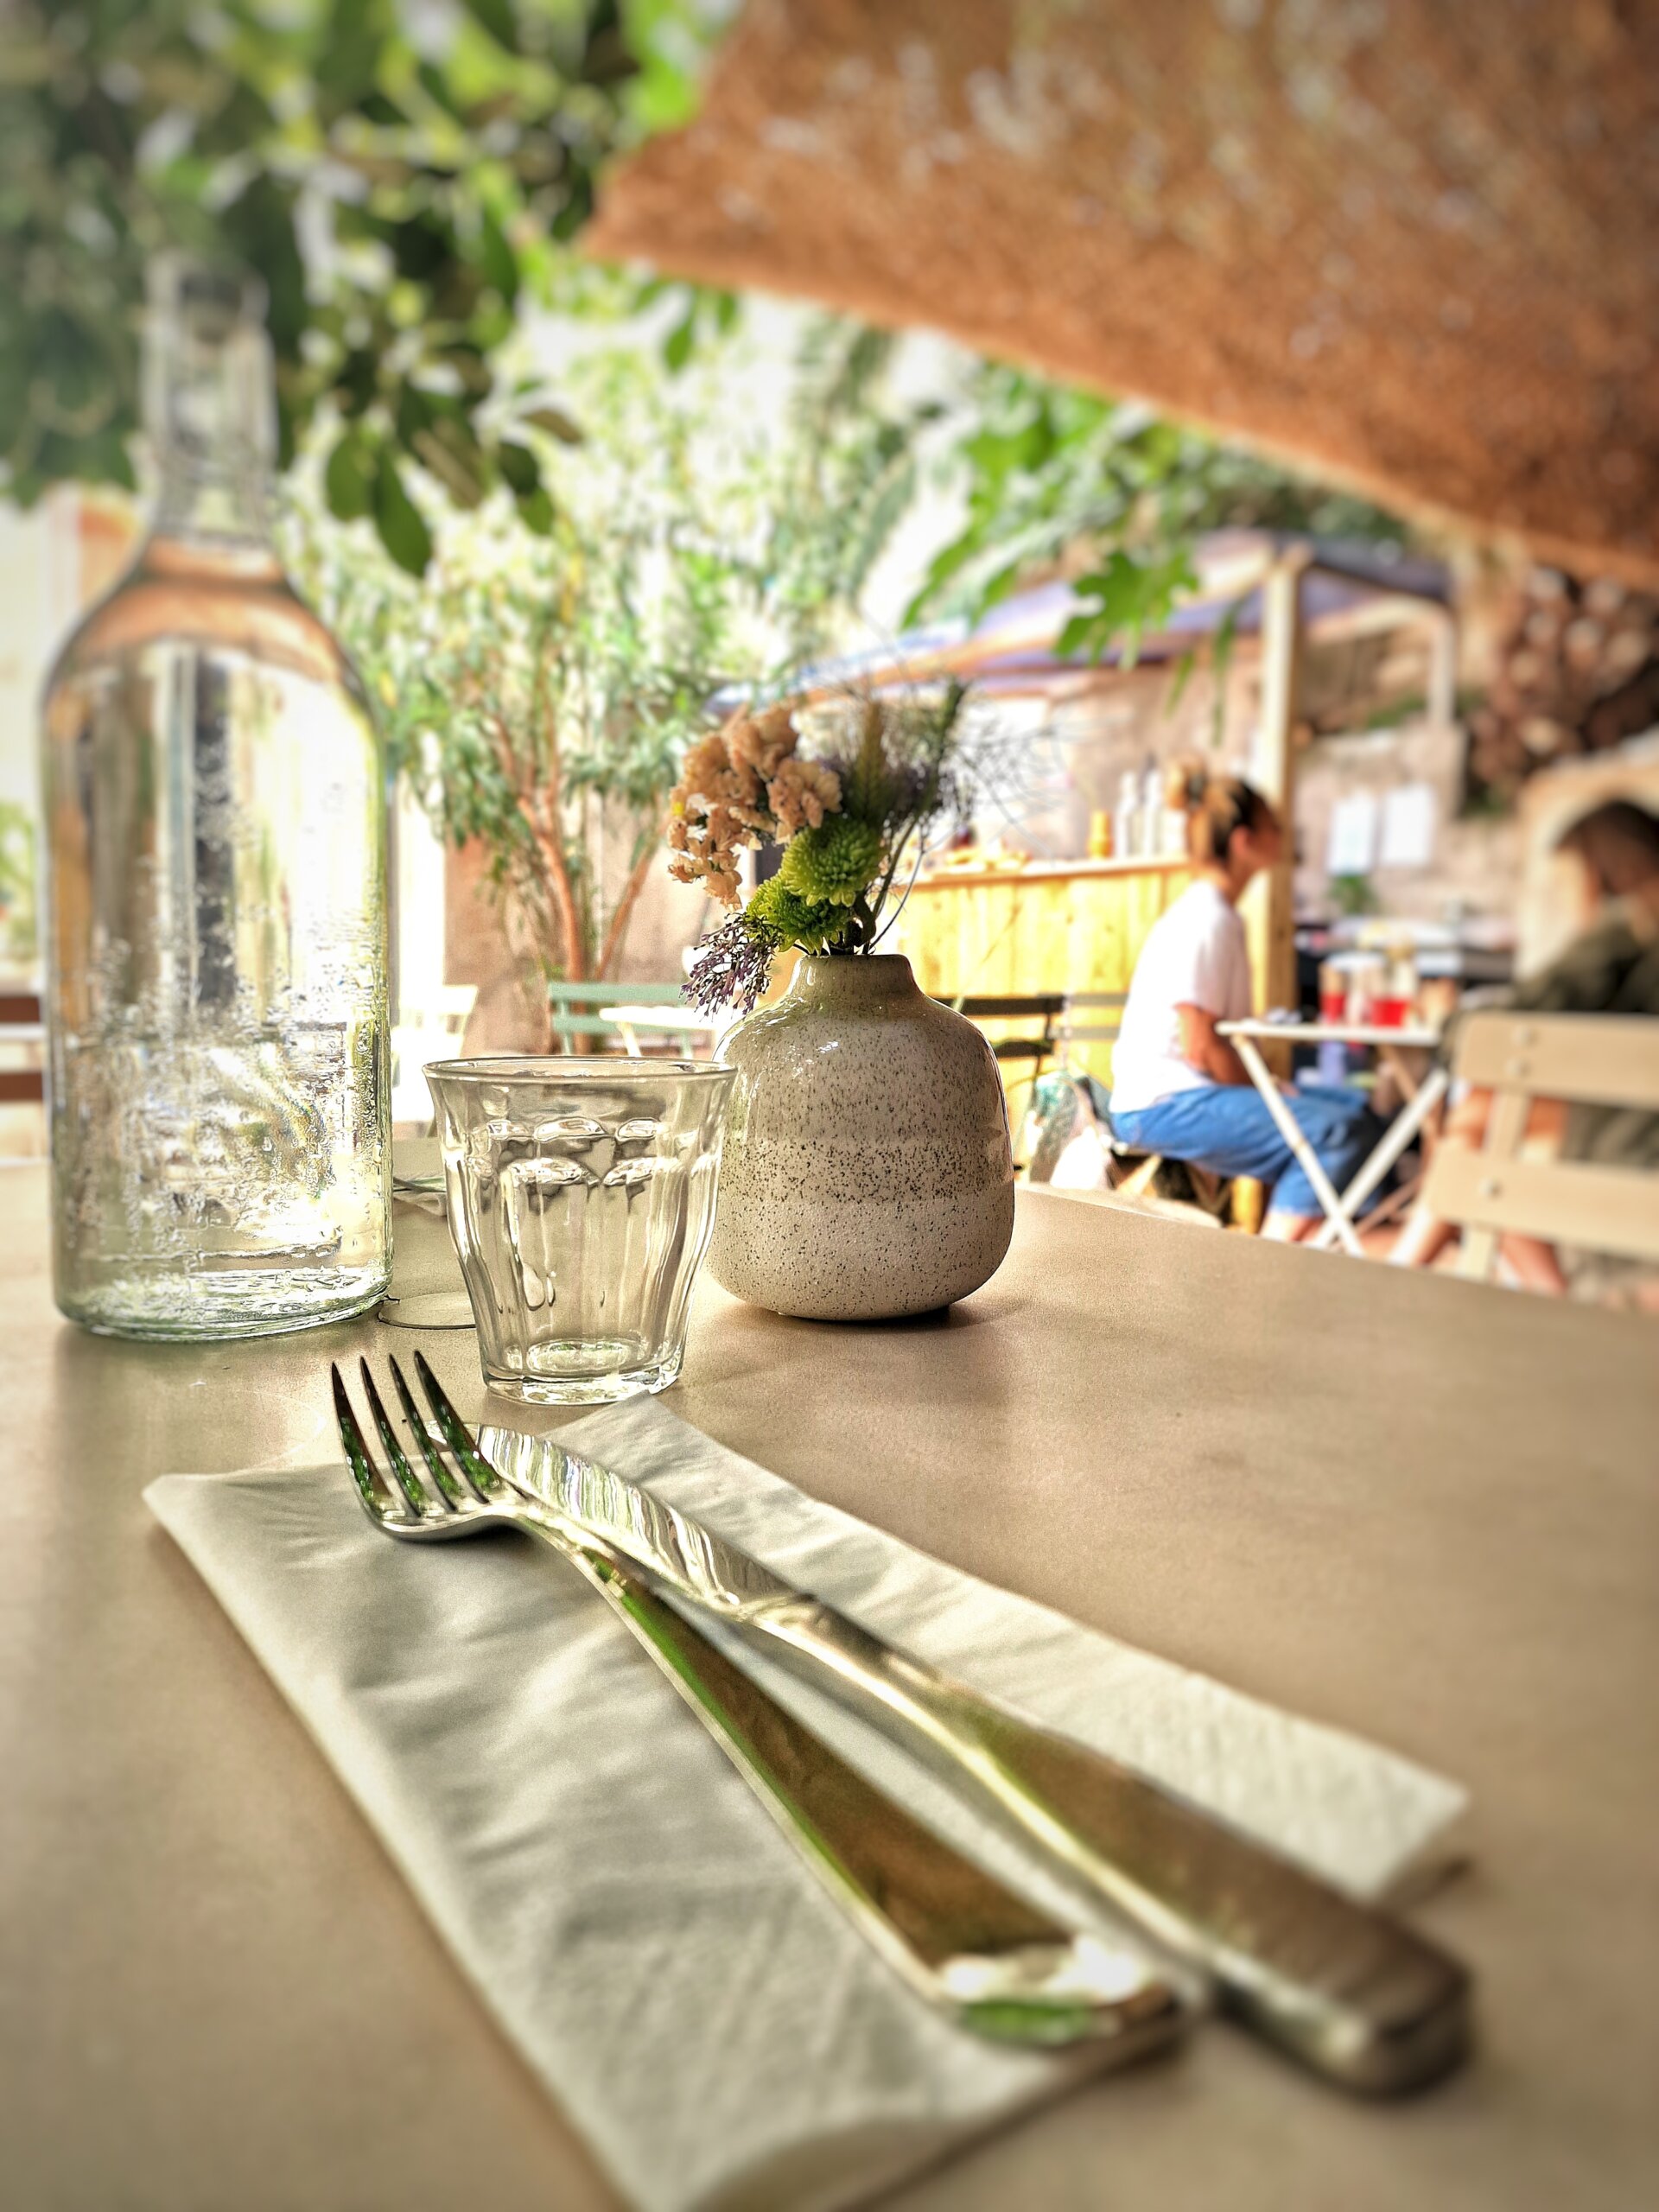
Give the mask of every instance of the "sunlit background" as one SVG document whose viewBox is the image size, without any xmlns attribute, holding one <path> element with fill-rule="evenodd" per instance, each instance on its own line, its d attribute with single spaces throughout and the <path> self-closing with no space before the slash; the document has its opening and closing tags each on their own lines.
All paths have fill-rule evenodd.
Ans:
<svg viewBox="0 0 1659 2212">
<path fill-rule="evenodd" d="M 1632 174 L 1594 264 L 1573 265 L 1617 181 L 1629 99 L 1613 17 L 1591 10 L 1556 43 L 1529 29 L 1510 73 L 1420 9 L 1177 8 L 1152 27 L 1120 10 L 1027 10 L 1010 40 L 1000 9 L 737 9 L 724 0 L 356 0 L 245 6 L 17 7 L 9 16 L 0 169 L 13 217 L 0 244 L 7 503 L 0 508 L 0 957 L 6 991 L 38 988 L 35 701 L 57 641 L 127 557 L 144 509 L 136 356 L 145 258 L 168 239 L 247 259 L 269 282 L 283 439 L 281 537 L 293 573 L 359 660 L 396 762 L 395 965 L 399 1019 L 487 1046 L 538 1043 L 549 976 L 672 982 L 708 914 L 651 861 L 662 797 L 688 733 L 746 685 L 968 677 L 1007 744 L 954 870 L 1126 857 L 1151 771 L 1180 753 L 1263 774 L 1264 574 L 1286 550 L 1317 563 L 1302 588 L 1294 722 L 1295 919 L 1381 944 L 1392 921 L 1499 970 L 1543 957 L 1577 918 L 1570 873 L 1546 858 L 1553 829 L 1608 792 L 1659 795 L 1659 610 L 1640 512 L 1649 314 L 1618 259 L 1640 194 Z M 559 742 L 578 768 L 563 829 L 582 890 L 582 942 L 563 943 L 515 799 L 478 751 L 486 701 L 521 715 L 524 624 L 554 606 L 565 641 Z M 1010 965 L 990 885 L 970 925 L 919 895 L 903 927 L 929 986 L 949 993 L 1047 987 Z M 1594 407 L 1608 426 L 1589 500 L 1573 490 L 1573 444 Z M 1554 136 L 1527 137 L 1523 62 L 1562 95 Z M 38 1148 L 38 1114 L 0 1107 L 9 1149 Z"/>
</svg>

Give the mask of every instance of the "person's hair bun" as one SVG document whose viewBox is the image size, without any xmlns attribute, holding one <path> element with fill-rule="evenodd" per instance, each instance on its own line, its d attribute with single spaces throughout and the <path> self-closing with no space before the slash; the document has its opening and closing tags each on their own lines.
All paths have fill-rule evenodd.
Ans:
<svg viewBox="0 0 1659 2212">
<path fill-rule="evenodd" d="M 1166 768 L 1164 787 L 1165 804 L 1173 810 L 1185 813 L 1203 804 L 1209 779 L 1202 763 L 1191 756 L 1179 756 L 1171 761 Z"/>
<path fill-rule="evenodd" d="M 1186 817 L 1187 848 L 1191 857 L 1201 867 L 1226 855 L 1232 836 L 1241 826 L 1259 830 L 1263 822 L 1274 819 L 1271 805 L 1248 783 L 1235 775 L 1211 774 L 1200 758 L 1190 754 L 1173 760 L 1166 770 L 1164 782 L 1165 804 Z"/>
</svg>

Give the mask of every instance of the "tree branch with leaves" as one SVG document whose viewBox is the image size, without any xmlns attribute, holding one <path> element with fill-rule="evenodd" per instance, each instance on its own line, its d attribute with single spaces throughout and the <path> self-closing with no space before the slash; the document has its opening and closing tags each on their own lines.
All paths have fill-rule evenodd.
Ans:
<svg viewBox="0 0 1659 2212">
<path fill-rule="evenodd" d="M 1010 592 L 1058 572 L 1071 579 L 1078 606 L 1057 639 L 1059 652 L 1098 659 L 1112 650 L 1133 667 L 1145 636 L 1165 626 L 1176 606 L 1197 589 L 1198 541 L 1212 530 L 1246 527 L 1401 543 L 1408 533 L 1397 518 L 1306 475 L 1157 416 L 1144 405 L 1092 394 L 1003 365 L 977 363 L 942 418 L 940 473 L 963 499 L 963 522 L 936 554 L 905 616 L 908 622 L 955 613 L 976 620 Z M 1208 648 L 1218 674 L 1224 665 L 1236 626 L 1236 610 L 1224 620 Z M 1191 654 L 1178 667 L 1177 691 L 1194 666 Z"/>
<path fill-rule="evenodd" d="M 381 715 L 392 756 L 448 842 L 479 842 L 514 939 L 527 954 L 543 1007 L 550 981 L 601 979 L 613 972 L 660 835 L 668 792 L 686 747 L 706 722 L 706 702 L 726 671 L 705 656 L 719 644 L 637 536 L 586 538 L 563 511 L 547 539 L 512 532 L 447 537 L 423 583 L 410 581 L 312 518 L 294 556 L 299 581 L 353 654 Z M 642 571 L 652 570 L 651 615 L 640 613 Z"/>
<path fill-rule="evenodd" d="M 395 0 L 7 0 L 0 53 L 0 488 L 26 506 L 62 480 L 135 486 L 139 329 L 147 262 L 166 246 L 251 267 L 268 286 L 283 466 L 315 423 L 327 430 L 328 504 L 340 518 L 369 518 L 394 560 L 417 574 L 431 556 L 431 532 L 405 478 L 415 462 L 463 510 L 505 488 L 529 530 L 550 531 L 553 510 L 528 423 L 559 438 L 569 426 L 542 391 L 516 385 L 505 362 L 525 302 L 617 283 L 578 270 L 563 249 L 588 219 L 602 162 L 692 109 L 695 60 L 711 35 L 699 0 L 470 0 L 418 11 Z"/>
</svg>

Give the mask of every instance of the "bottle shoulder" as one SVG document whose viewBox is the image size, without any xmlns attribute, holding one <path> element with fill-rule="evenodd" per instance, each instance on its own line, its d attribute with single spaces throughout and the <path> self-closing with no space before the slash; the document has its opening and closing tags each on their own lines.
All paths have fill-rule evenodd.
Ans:
<svg viewBox="0 0 1659 2212">
<path fill-rule="evenodd" d="M 105 596 L 86 612 L 63 645 L 47 678 L 46 696 L 105 664 L 130 664 L 134 655 L 150 646 L 176 641 L 289 671 L 314 683 L 341 687 L 366 709 L 366 696 L 349 658 L 328 628 L 294 590 L 280 565 L 268 551 L 207 558 L 174 558 L 151 543 Z"/>
</svg>

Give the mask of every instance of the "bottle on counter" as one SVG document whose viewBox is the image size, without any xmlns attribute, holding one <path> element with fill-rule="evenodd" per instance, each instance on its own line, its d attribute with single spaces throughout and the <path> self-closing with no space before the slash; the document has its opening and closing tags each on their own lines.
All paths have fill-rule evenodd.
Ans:
<svg viewBox="0 0 1659 2212">
<path fill-rule="evenodd" d="M 363 691 L 340 647 L 289 586 L 270 538 L 266 491 L 274 445 L 272 370 L 257 282 L 168 256 L 153 270 L 146 343 L 145 421 L 160 466 L 159 509 L 134 567 L 73 634 L 50 677 L 44 702 L 43 787 L 48 840 L 48 999 L 56 1300 L 66 1313 L 96 1331 L 143 1338 L 214 1338 L 288 1331 L 359 1312 L 377 1302 L 387 1283 L 389 1151 L 385 789 L 382 751 Z"/>
<path fill-rule="evenodd" d="M 1137 853 L 1146 858 L 1157 858 L 1164 850 L 1164 822 L 1166 810 L 1164 795 L 1164 772 L 1149 755 L 1141 779 L 1140 827 L 1137 845 Z"/>
<path fill-rule="evenodd" d="M 1114 812 L 1114 840 L 1118 857 L 1131 858 L 1140 854 L 1141 810 L 1140 780 L 1135 769 L 1126 769 L 1121 776 L 1118 799 Z"/>
<path fill-rule="evenodd" d="M 1386 993 L 1387 962 L 1377 955 L 1370 951 L 1354 956 L 1348 968 L 1347 1019 L 1351 1024 L 1376 1026 L 1379 1020 L 1377 1007 Z"/>
</svg>

